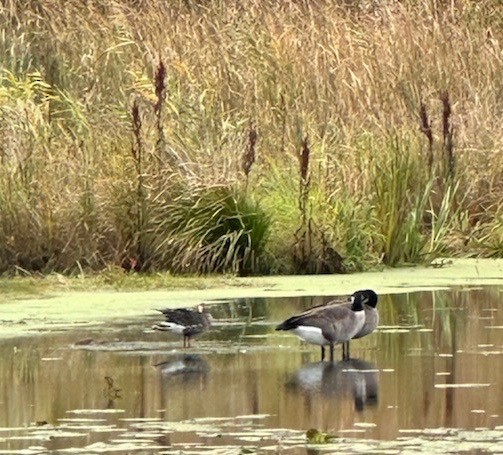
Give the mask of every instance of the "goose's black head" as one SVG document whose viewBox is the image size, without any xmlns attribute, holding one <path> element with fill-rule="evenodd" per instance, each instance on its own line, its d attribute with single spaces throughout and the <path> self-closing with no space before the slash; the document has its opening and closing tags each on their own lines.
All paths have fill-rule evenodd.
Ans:
<svg viewBox="0 0 503 455">
<path fill-rule="evenodd" d="M 355 293 L 349 299 L 350 304 L 351 302 L 351 310 L 354 311 L 360 311 L 364 310 L 364 308 L 363 299 Z"/>
<path fill-rule="evenodd" d="M 366 290 L 359 290 L 352 294 L 351 299 L 354 305 L 355 302 L 361 302 L 361 305 L 367 305 L 373 308 L 375 308 L 377 304 L 378 300 L 378 295 L 372 290 L 368 289 Z"/>
</svg>

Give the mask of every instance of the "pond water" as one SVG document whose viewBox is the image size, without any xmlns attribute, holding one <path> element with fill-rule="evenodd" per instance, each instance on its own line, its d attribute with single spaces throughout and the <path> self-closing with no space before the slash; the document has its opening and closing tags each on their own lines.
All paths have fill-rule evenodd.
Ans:
<svg viewBox="0 0 503 455">
<path fill-rule="evenodd" d="M 213 329 L 192 342 L 192 348 L 183 350 L 181 340 L 174 335 L 149 329 L 160 318 L 153 312 L 142 319 L 88 328 L 53 331 L 41 335 L 3 340 L 0 346 L 0 453 L 17 454 L 60 453 L 170 454 L 175 453 L 280 453 L 297 454 L 330 453 L 503 453 L 503 288 L 463 288 L 381 296 L 378 307 L 382 319 L 378 331 L 351 344 L 351 361 L 321 362 L 319 347 L 302 343 L 296 336 L 273 330 L 276 324 L 298 311 L 328 301 L 329 297 L 251 299 L 214 302 L 209 309 L 216 320 Z M 305 432 L 311 429 L 309 442 Z M 338 346 L 336 356 L 342 356 Z"/>
</svg>

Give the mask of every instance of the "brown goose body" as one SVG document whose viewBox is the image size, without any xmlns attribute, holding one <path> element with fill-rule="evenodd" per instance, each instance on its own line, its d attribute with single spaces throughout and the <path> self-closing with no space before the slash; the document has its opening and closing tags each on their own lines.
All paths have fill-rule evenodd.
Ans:
<svg viewBox="0 0 503 455">
<path fill-rule="evenodd" d="M 211 325 L 212 318 L 210 313 L 205 309 L 203 305 L 199 305 L 197 310 L 185 308 L 168 309 L 158 310 L 164 314 L 166 320 L 153 326 L 153 329 L 163 331 L 169 331 L 183 336 L 183 347 L 190 347 L 190 339 L 195 336 L 207 331 Z"/>
</svg>

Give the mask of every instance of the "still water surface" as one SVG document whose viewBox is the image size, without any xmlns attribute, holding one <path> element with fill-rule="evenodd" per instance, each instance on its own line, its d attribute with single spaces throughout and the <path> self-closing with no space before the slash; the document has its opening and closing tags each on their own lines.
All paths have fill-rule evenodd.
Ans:
<svg viewBox="0 0 503 455">
<path fill-rule="evenodd" d="M 378 305 L 382 321 L 377 332 L 352 343 L 351 361 L 321 362 L 319 347 L 301 343 L 294 335 L 273 331 L 276 324 L 298 311 L 331 299 L 326 297 L 235 300 L 213 304 L 210 309 L 217 322 L 210 332 L 193 341 L 191 350 L 183 350 L 178 337 L 149 329 L 158 318 L 155 312 L 145 315 L 145 319 L 1 341 L 0 350 L 0 453 L 18 454 L 57 453 L 196 453 L 212 451 L 216 453 L 343 453 L 416 451 L 426 453 L 502 453 L 503 442 L 503 290 L 499 288 L 479 288 L 382 296 Z M 306 445 L 306 430 L 313 428 L 340 438 L 335 445 Z"/>
</svg>

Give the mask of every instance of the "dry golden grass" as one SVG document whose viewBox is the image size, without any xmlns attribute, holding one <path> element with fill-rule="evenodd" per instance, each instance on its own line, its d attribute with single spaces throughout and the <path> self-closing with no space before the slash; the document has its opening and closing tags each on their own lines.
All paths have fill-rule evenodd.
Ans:
<svg viewBox="0 0 503 455">
<path fill-rule="evenodd" d="M 0 232 L 6 240 L 0 247 L 0 271 L 16 265 L 29 269 L 34 258 L 46 268 L 98 267 L 138 253 L 138 210 L 144 210 L 143 242 L 159 244 L 159 223 L 178 194 L 197 188 L 222 184 L 243 190 L 241 167 L 251 121 L 257 130 L 256 160 L 247 177 L 246 192 L 271 214 L 273 222 L 269 251 L 274 270 L 291 271 L 292 241 L 299 224 L 297 155 L 304 137 L 309 136 L 311 183 L 308 208 L 317 231 L 312 240 L 319 244 L 321 231 L 355 269 L 378 263 L 414 262 L 428 254 L 503 254 L 503 135 L 502 122 L 503 64 L 503 9 L 497 0 L 440 2 L 386 1 L 292 1 L 208 2 L 186 1 L 47 1 L 23 3 L 10 0 L 0 5 L 0 51 L 4 57 L 0 86 L 1 115 Z M 442 93 L 449 94 L 456 174 L 451 182 L 445 179 Z M 136 101 L 142 122 L 141 138 L 145 157 L 140 174 L 132 156 L 131 108 Z M 433 175 L 427 173 L 428 140 L 420 131 L 422 102 L 431 121 L 435 165 Z M 153 109 L 157 102 L 155 75 L 161 60 L 166 68 L 165 101 L 161 110 Z M 140 176 L 145 190 L 137 191 Z M 392 215 L 399 205 L 404 213 Z"/>
</svg>

